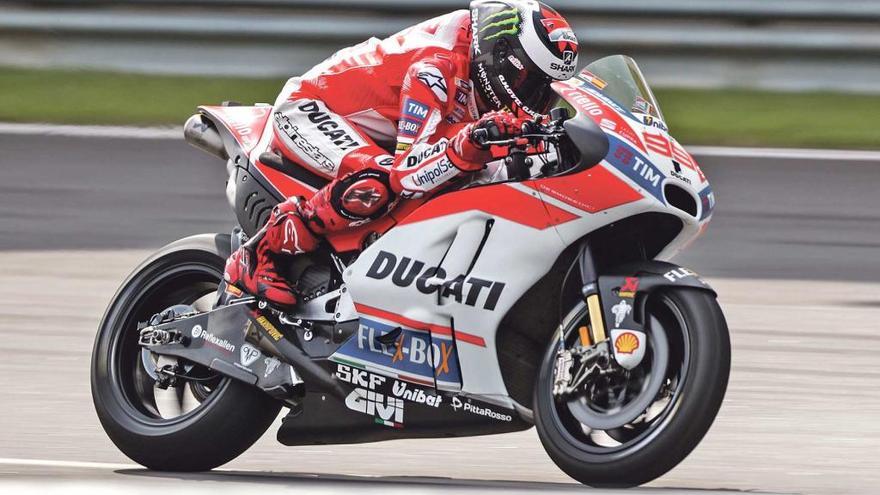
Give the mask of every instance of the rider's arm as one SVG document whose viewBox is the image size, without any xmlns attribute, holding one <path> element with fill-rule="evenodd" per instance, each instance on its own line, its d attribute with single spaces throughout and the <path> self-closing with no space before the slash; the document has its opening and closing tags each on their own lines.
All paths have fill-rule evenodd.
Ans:
<svg viewBox="0 0 880 495">
<path fill-rule="evenodd" d="M 436 189 L 465 173 L 481 170 L 486 162 L 493 158 L 489 150 L 479 148 L 469 137 L 474 124 L 447 125 L 446 119 L 450 112 L 455 92 L 455 68 L 452 61 L 436 55 L 411 65 L 402 84 L 396 153 L 390 181 L 393 191 L 402 197 L 419 197 Z"/>
</svg>

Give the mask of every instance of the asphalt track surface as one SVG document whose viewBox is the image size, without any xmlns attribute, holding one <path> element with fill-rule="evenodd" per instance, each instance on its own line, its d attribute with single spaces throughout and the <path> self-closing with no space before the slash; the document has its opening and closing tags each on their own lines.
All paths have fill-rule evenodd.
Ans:
<svg viewBox="0 0 880 495">
<path fill-rule="evenodd" d="M 219 471 L 186 475 L 148 472 L 131 463 L 106 438 L 93 413 L 88 383 L 88 360 L 96 326 L 106 304 L 125 275 L 153 249 L 191 233 L 229 230 L 233 220 L 223 196 L 224 165 L 176 141 L 0 135 L 0 318 L 0 492 L 99 493 L 266 491 L 438 493 L 443 492 L 564 492 L 607 493 L 576 486 L 547 459 L 533 430 L 508 435 L 444 440 L 407 440 L 364 445 L 285 448 L 275 443 L 272 429 L 248 452 Z M 880 482 L 880 335 L 880 248 L 880 162 L 746 158 L 698 158 L 717 192 L 718 212 L 706 235 L 676 261 L 705 274 L 718 291 L 732 331 L 733 369 L 727 396 L 715 425 L 694 453 L 670 473 L 639 491 L 662 494 L 694 490 L 715 494 L 729 490 L 826 494 L 873 493 Z"/>
</svg>

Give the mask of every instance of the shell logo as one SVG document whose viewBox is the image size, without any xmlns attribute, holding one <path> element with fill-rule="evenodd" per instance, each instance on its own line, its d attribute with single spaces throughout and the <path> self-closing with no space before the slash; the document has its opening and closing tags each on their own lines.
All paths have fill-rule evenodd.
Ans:
<svg viewBox="0 0 880 495">
<path fill-rule="evenodd" d="M 639 348 L 640 343 L 638 337 L 634 334 L 630 332 L 626 332 L 620 334 L 615 341 L 614 345 L 618 353 L 627 354 L 631 354 Z"/>
</svg>

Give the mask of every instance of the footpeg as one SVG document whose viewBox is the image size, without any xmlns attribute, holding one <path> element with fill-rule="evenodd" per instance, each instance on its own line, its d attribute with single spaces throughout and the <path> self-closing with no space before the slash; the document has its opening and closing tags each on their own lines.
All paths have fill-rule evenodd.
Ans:
<svg viewBox="0 0 880 495">
<path fill-rule="evenodd" d="M 180 307 L 171 307 L 159 313 L 154 314 L 149 321 L 149 326 L 154 326 L 159 325 L 173 321 L 173 320 L 195 315 L 195 312 L 187 312 L 177 309 Z"/>
<path fill-rule="evenodd" d="M 139 339 L 139 345 L 144 346 L 151 346 L 173 344 L 180 344 L 185 346 L 189 344 L 189 340 L 184 336 L 175 330 L 156 329 L 152 327 L 148 327 L 140 330 Z"/>
</svg>

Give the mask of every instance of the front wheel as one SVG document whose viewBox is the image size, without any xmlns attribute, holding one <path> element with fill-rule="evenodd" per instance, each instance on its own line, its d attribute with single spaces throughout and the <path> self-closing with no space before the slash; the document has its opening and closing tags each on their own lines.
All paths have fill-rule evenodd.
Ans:
<svg viewBox="0 0 880 495">
<path fill-rule="evenodd" d="M 132 460 L 151 469 L 171 471 L 197 471 L 211 469 L 232 460 L 253 444 L 268 429 L 282 406 L 260 390 L 221 376 L 202 366 L 154 355 L 138 345 L 138 327 L 148 321 L 150 316 L 168 308 L 182 312 L 210 310 L 222 277 L 225 260 L 229 253 L 229 235 L 206 234 L 182 239 L 163 248 L 146 261 L 127 279 L 114 297 L 100 325 L 92 356 L 91 383 L 95 408 L 104 430 L 117 447 Z M 167 365 L 175 366 L 186 378 L 165 389 L 156 382 L 156 369 Z"/>
<path fill-rule="evenodd" d="M 535 388 L 534 404 L 535 420 L 539 436 L 548 455 L 566 474 L 587 485 L 624 487 L 640 485 L 661 476 L 682 461 L 697 445 L 711 426 L 725 394 L 730 369 L 730 349 L 728 329 L 723 315 L 713 295 L 704 291 L 685 288 L 667 288 L 647 296 L 645 319 L 648 341 L 645 357 L 637 368 L 627 371 L 600 359 L 591 363 L 590 370 L 583 370 L 581 387 L 564 395 L 554 388 L 560 367 L 560 354 L 567 351 L 566 356 L 587 354 L 579 347 L 578 330 L 589 322 L 587 307 L 581 302 L 571 310 L 545 353 Z M 634 403 L 640 410 L 632 412 Z"/>
</svg>

